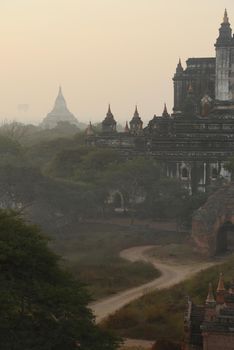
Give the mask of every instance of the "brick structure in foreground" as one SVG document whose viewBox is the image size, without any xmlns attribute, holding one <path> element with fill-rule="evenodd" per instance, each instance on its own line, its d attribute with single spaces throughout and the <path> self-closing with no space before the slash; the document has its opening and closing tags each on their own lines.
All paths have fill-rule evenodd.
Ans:
<svg viewBox="0 0 234 350">
<path fill-rule="evenodd" d="M 226 291 L 224 284 L 223 276 L 221 273 L 215 298 L 214 296 L 211 283 L 209 286 L 209 290 L 205 305 L 201 306 L 196 305 L 189 301 L 188 302 L 188 306 L 184 321 L 185 337 L 183 348 L 183 350 L 234 350 L 234 283 L 231 284 L 230 288 Z"/>
<path fill-rule="evenodd" d="M 221 255 L 229 251 L 233 251 L 234 249 L 234 183 L 232 183 L 224 186 L 210 196 L 206 203 L 194 213 L 192 223 L 192 239 L 197 250 L 201 253 L 208 256 Z"/>
</svg>

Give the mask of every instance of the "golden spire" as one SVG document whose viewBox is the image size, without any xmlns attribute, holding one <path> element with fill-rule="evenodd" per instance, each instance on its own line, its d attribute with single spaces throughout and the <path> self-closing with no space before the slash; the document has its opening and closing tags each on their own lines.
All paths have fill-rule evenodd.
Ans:
<svg viewBox="0 0 234 350">
<path fill-rule="evenodd" d="M 225 290 L 224 282 L 224 278 L 222 273 L 220 273 L 219 281 L 218 283 L 217 292 L 224 292 Z"/>
<path fill-rule="evenodd" d="M 211 283 L 209 283 L 209 288 L 208 295 L 206 301 L 207 304 L 212 303 L 216 302 L 215 301 L 213 292 L 213 288 Z"/>
<path fill-rule="evenodd" d="M 223 20 L 223 24 L 224 23 L 228 24 L 229 23 L 228 12 L 227 14 L 227 9 L 225 8 L 224 16 Z"/>
</svg>

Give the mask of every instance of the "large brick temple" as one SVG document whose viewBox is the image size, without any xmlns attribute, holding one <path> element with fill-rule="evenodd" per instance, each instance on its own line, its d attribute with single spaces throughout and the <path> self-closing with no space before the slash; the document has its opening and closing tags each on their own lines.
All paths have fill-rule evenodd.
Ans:
<svg viewBox="0 0 234 350">
<path fill-rule="evenodd" d="M 229 181 L 230 175 L 225 169 L 224 165 L 227 160 L 234 155 L 234 38 L 226 9 L 215 45 L 216 57 L 204 58 L 189 58 L 184 69 L 180 60 L 173 78 L 174 84 L 174 106 L 173 111 L 170 115 L 165 104 L 162 116 L 154 116 L 144 128 L 137 106 L 131 121 L 127 122 L 123 132 L 116 132 L 116 121 L 110 107 L 105 118 L 102 123 L 102 133 L 95 133 L 91 123 L 87 129 L 87 143 L 103 147 L 110 147 L 119 151 L 125 157 L 130 158 L 137 156 L 152 157 L 157 160 L 163 162 L 166 174 L 183 180 L 188 189 L 192 192 L 201 191 L 206 191 L 209 185 L 219 177 Z"/>
</svg>

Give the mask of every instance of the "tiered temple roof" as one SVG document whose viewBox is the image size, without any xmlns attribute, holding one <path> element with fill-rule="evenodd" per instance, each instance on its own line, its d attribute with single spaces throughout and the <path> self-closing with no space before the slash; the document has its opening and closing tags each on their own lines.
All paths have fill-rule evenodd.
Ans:
<svg viewBox="0 0 234 350">
<path fill-rule="evenodd" d="M 200 350 L 204 349 L 211 350 L 222 350 L 224 343 L 228 339 L 230 345 L 230 349 L 234 349 L 234 296 L 232 287 L 228 290 L 225 289 L 223 274 L 220 274 L 218 285 L 215 298 L 214 296 L 211 283 L 209 286 L 208 294 L 205 305 L 200 306 L 196 305 L 189 301 L 186 315 L 185 316 L 185 348 L 189 350 L 192 349 Z M 223 339 L 223 345 L 222 341 L 212 346 L 209 344 L 215 344 L 215 338 L 217 343 L 217 336 L 221 340 Z"/>
</svg>

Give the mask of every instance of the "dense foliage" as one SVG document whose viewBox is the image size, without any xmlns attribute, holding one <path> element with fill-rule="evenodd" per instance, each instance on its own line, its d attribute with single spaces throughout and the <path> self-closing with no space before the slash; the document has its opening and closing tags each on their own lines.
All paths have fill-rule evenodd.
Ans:
<svg viewBox="0 0 234 350">
<path fill-rule="evenodd" d="M 54 196 L 55 208 L 61 203 L 60 207 L 55 210 L 61 215 L 66 215 L 63 209 L 70 208 L 72 212 L 70 202 L 76 210 L 76 216 L 78 220 L 103 216 L 115 215 L 118 201 L 111 195 L 116 192 L 121 193 L 121 205 L 125 215 L 130 217 L 133 223 L 135 218 L 141 218 L 157 220 L 172 220 L 177 221 L 178 225 L 190 225 L 193 211 L 206 201 L 206 196 L 199 194 L 191 196 L 181 181 L 165 177 L 164 166 L 152 159 L 139 158 L 129 159 L 123 158 L 117 150 L 86 145 L 84 134 L 73 130 L 65 126 L 50 130 L 43 131 L 35 127 L 13 123 L 0 128 L 0 151 L 1 155 L 0 168 L 0 177 L 2 185 L 6 188 L 7 196 L 1 195 L 4 201 L 4 206 L 15 208 L 19 206 L 26 207 L 36 202 L 49 203 L 48 197 Z M 63 196 L 68 201 L 63 207 L 61 199 Z M 28 182 L 28 192 L 25 186 Z M 69 201 L 72 191 L 74 192 Z M 44 193 L 45 199 L 41 198 Z M 39 183 L 44 185 L 38 187 Z"/>
<path fill-rule="evenodd" d="M 111 350 L 117 348 L 117 342 L 109 333 L 103 332 L 95 325 L 93 316 L 87 305 L 90 300 L 84 288 L 78 281 L 74 281 L 70 275 L 59 268 L 57 256 L 48 249 L 46 240 L 37 227 L 26 225 L 16 213 L 0 211 L 0 348 L 6 350 L 33 350 L 60 350 L 72 349 L 95 350 Z"/>
</svg>

